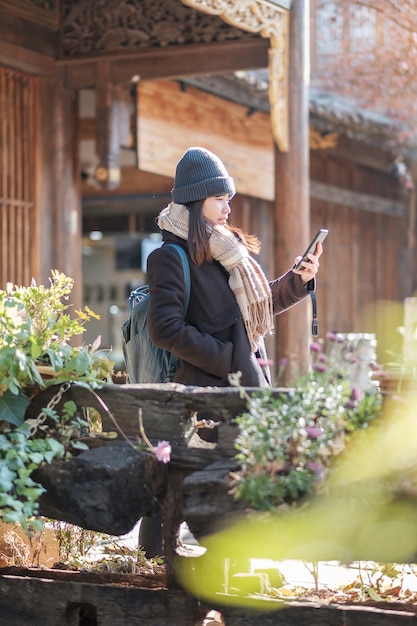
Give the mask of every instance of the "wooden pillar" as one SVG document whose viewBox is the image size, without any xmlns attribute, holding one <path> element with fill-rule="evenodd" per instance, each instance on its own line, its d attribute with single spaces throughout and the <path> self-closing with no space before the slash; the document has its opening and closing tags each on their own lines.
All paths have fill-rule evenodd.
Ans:
<svg viewBox="0 0 417 626">
<path fill-rule="evenodd" d="M 120 121 L 122 105 L 120 88 L 112 83 L 110 61 L 102 60 L 97 63 L 96 70 L 96 151 L 99 162 L 95 174 L 98 184 L 104 189 L 112 190 L 120 184 L 121 175 L 119 161 L 121 138 L 120 133 L 121 121 Z"/>
<path fill-rule="evenodd" d="M 289 152 L 283 153 L 275 146 L 276 172 L 275 238 L 276 236 L 275 255 L 276 273 L 280 274 L 293 264 L 295 256 L 302 254 L 308 243 L 310 236 L 309 179 L 309 6 L 309 0 L 295 0 L 290 11 L 289 74 L 288 94 L 289 98 Z M 293 373 L 304 371 L 309 363 L 309 344 L 311 337 L 311 303 L 310 298 L 276 318 L 276 365 L 282 359 L 287 359 L 295 365 L 286 369 L 285 382 L 289 382 Z"/>
<path fill-rule="evenodd" d="M 77 309 L 81 306 L 82 295 L 81 219 L 80 172 L 78 161 L 78 116 L 76 92 L 66 88 L 59 74 L 48 78 L 40 78 L 38 82 L 38 118 L 36 147 L 34 156 L 36 177 L 36 271 L 35 278 L 37 282 L 47 284 L 52 269 L 56 269 L 73 278 L 75 282 L 71 300 Z"/>
<path fill-rule="evenodd" d="M 79 146 L 78 137 L 78 101 L 76 92 L 69 90 L 62 83 L 56 88 L 55 125 L 55 191 L 56 203 L 53 222 L 54 238 L 53 255 L 56 267 L 74 279 L 74 287 L 72 293 L 72 303 L 79 307 L 82 299 L 82 236 L 81 213 L 81 179 L 78 155 Z"/>
</svg>

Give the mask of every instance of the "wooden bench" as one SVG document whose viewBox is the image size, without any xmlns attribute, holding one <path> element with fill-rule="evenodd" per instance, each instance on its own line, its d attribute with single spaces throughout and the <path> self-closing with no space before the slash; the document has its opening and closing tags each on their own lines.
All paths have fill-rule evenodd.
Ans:
<svg viewBox="0 0 417 626">
<path fill-rule="evenodd" d="M 117 439 L 92 438 L 88 440 L 89 449 L 67 461 L 56 461 L 37 470 L 33 477 L 47 489 L 40 499 L 40 514 L 50 518 L 66 521 L 88 529 L 115 535 L 122 535 L 130 531 L 141 517 L 155 514 L 162 505 L 164 534 L 164 554 L 167 567 L 168 586 L 177 587 L 174 568 L 180 523 L 185 520 L 196 538 L 210 533 L 242 507 L 229 493 L 231 470 L 236 470 L 234 441 L 238 431 L 235 418 L 246 409 L 246 401 L 237 388 L 212 388 L 190 387 L 172 383 L 149 385 L 106 385 L 96 391 L 98 398 L 85 388 L 74 385 L 65 394 L 62 403 L 71 399 L 80 407 L 93 407 L 101 413 L 103 433 L 118 432 Z M 171 461 L 166 466 L 136 444 L 139 432 L 139 412 L 146 435 L 153 445 L 162 440 L 168 440 L 172 447 Z M 196 413 L 214 413 L 218 426 L 218 444 L 206 444 L 197 435 L 192 436 Z M 27 417 L 35 417 L 57 390 L 51 387 L 33 399 L 28 411 Z M 247 389 L 248 394 L 260 390 Z"/>
</svg>

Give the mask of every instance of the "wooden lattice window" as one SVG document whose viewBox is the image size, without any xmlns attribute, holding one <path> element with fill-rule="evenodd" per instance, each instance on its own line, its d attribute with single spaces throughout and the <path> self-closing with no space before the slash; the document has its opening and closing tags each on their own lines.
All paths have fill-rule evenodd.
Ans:
<svg viewBox="0 0 417 626">
<path fill-rule="evenodd" d="M 34 222 L 35 216 L 34 161 L 34 131 L 36 78 L 5 68 L 0 67 L 0 288 L 4 288 L 7 281 L 22 285 L 29 284 L 34 272 Z"/>
</svg>

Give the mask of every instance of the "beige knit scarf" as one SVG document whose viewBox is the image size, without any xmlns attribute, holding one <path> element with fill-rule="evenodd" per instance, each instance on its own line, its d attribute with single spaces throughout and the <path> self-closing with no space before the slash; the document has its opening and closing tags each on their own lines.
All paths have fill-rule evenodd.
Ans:
<svg viewBox="0 0 417 626">
<path fill-rule="evenodd" d="M 257 350 L 260 339 L 268 333 L 272 334 L 274 329 L 273 316 L 272 297 L 269 284 L 261 267 L 250 255 L 246 247 L 229 229 L 220 225 L 208 226 L 210 235 L 209 240 L 211 255 L 229 272 L 229 285 L 235 296 L 245 324 L 252 352 Z M 158 218 L 159 227 L 172 233 L 183 239 L 188 240 L 189 216 L 189 210 L 182 204 L 170 203 L 160 214 Z"/>
</svg>

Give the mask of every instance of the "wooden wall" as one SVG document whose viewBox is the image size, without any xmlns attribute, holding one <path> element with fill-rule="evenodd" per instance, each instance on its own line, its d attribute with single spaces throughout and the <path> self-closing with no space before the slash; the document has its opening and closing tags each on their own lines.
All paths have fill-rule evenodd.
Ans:
<svg viewBox="0 0 417 626">
<path fill-rule="evenodd" d="M 381 345 L 380 360 L 386 359 L 382 353 L 383 335 L 394 333 L 397 326 L 403 324 L 400 307 L 388 303 L 401 303 L 403 298 L 412 294 L 410 279 L 411 267 L 408 263 L 408 213 L 398 216 L 354 208 L 337 203 L 311 198 L 311 212 L 312 232 L 323 226 L 329 229 L 329 235 L 326 241 L 318 281 L 318 302 L 321 327 L 327 331 L 350 332 L 377 332 Z M 388 173 L 369 168 L 322 151 L 313 151 L 311 155 L 311 180 L 338 186 L 360 193 L 366 193 L 382 199 L 402 200 L 406 208 L 409 197 L 404 195 L 397 180 Z"/>
<path fill-rule="evenodd" d="M 80 177 L 78 161 L 78 129 L 77 94 L 64 88 L 58 72 L 51 67 L 50 62 L 39 55 L 25 51 L 19 56 L 13 57 L 11 48 L 8 55 L 1 55 L 7 66 L 0 66 L 0 161 L 1 165 L 0 182 L 0 288 L 4 288 L 6 283 L 29 284 L 32 279 L 47 284 L 51 269 L 57 269 L 74 278 L 73 301 L 78 307 L 81 303 L 82 284 L 81 265 L 81 208 Z"/>
<path fill-rule="evenodd" d="M 364 157 L 366 150 L 359 144 L 348 153 L 337 148 L 330 150 L 312 150 L 310 156 L 311 182 L 377 199 L 376 206 L 366 210 L 338 201 L 329 193 L 329 200 L 311 195 L 311 233 L 323 226 L 329 229 L 318 281 L 318 305 L 321 336 L 330 330 L 345 332 L 370 332 L 393 324 L 377 311 L 375 304 L 380 303 L 383 310 L 386 302 L 401 302 L 405 296 L 413 295 L 413 282 L 410 278 L 414 252 L 409 245 L 408 212 L 392 216 L 379 210 L 378 203 L 390 199 L 407 207 L 408 198 L 386 168 L 368 165 Z M 149 141 L 158 118 L 149 114 L 141 130 L 142 143 L 139 156 L 151 172 L 139 171 L 132 166 L 123 168 L 121 186 L 110 192 L 100 191 L 86 185 L 80 191 L 79 168 L 77 150 L 78 141 L 77 94 L 65 88 L 58 73 L 52 74 L 49 65 L 46 70 L 32 71 L 31 78 L 37 85 L 33 111 L 36 111 L 36 138 L 32 160 L 34 189 L 33 200 L 36 219 L 28 253 L 24 255 L 26 272 L 43 281 L 47 280 L 50 269 L 57 268 L 76 278 L 78 293 L 75 298 L 80 301 L 82 284 L 81 261 L 81 196 L 119 196 L 146 193 L 170 192 L 175 164 L 164 150 L 164 142 Z M 288 268 L 274 268 L 273 201 L 268 199 L 271 182 L 270 154 L 271 134 L 264 115 L 258 113 L 247 120 L 246 111 L 232 103 L 221 101 L 224 108 L 223 120 L 236 118 L 235 125 L 223 143 L 222 131 L 215 133 L 214 151 L 231 156 L 229 168 L 236 179 L 239 193 L 233 201 L 233 223 L 257 234 L 263 241 L 261 261 L 268 275 L 273 278 Z M 172 120 L 173 128 L 184 129 L 184 107 L 196 107 L 188 110 L 190 119 L 206 124 L 214 117 L 219 128 L 221 112 L 212 96 L 207 96 L 210 106 L 204 110 L 205 96 L 192 89 L 185 93 L 181 92 L 178 84 L 169 84 L 164 97 L 159 97 L 152 82 L 142 93 L 142 102 L 168 102 L 174 98 L 173 88 L 180 99 L 181 120 Z M 183 138 L 184 146 L 205 142 L 204 135 L 196 135 L 196 125 Z M 5 272 L 2 281 L 28 282 L 28 276 Z M 93 124 L 88 120 L 80 127 L 91 139 Z M 236 151 L 237 158 L 233 158 L 233 136 L 237 135 Z M 263 193 L 258 191 L 264 179 L 266 183 Z M 160 117 L 164 114 L 161 108 L 155 107 Z M 255 157 L 251 158 L 252 148 L 256 144 Z M 245 143 L 245 151 L 238 152 Z M 302 251 L 294 249 L 294 256 Z"/>
<path fill-rule="evenodd" d="M 5 285 L 8 281 L 17 284 L 28 284 L 34 271 L 34 253 L 33 242 L 35 231 L 34 165 L 33 158 L 35 143 L 36 100 L 37 82 L 31 76 L 5 68 L 0 67 L 0 224 L 0 284 Z"/>
<path fill-rule="evenodd" d="M 147 81 L 139 84 L 137 92 L 137 141 L 138 163 L 141 170 L 172 177 L 175 164 L 190 145 L 203 146 L 219 155 L 235 180 L 236 186 L 240 193 L 264 199 L 274 200 L 274 174 L 273 141 L 271 130 L 270 115 L 260 112 L 249 112 L 247 108 L 189 86 L 184 91 L 178 82 L 170 81 Z"/>
</svg>

